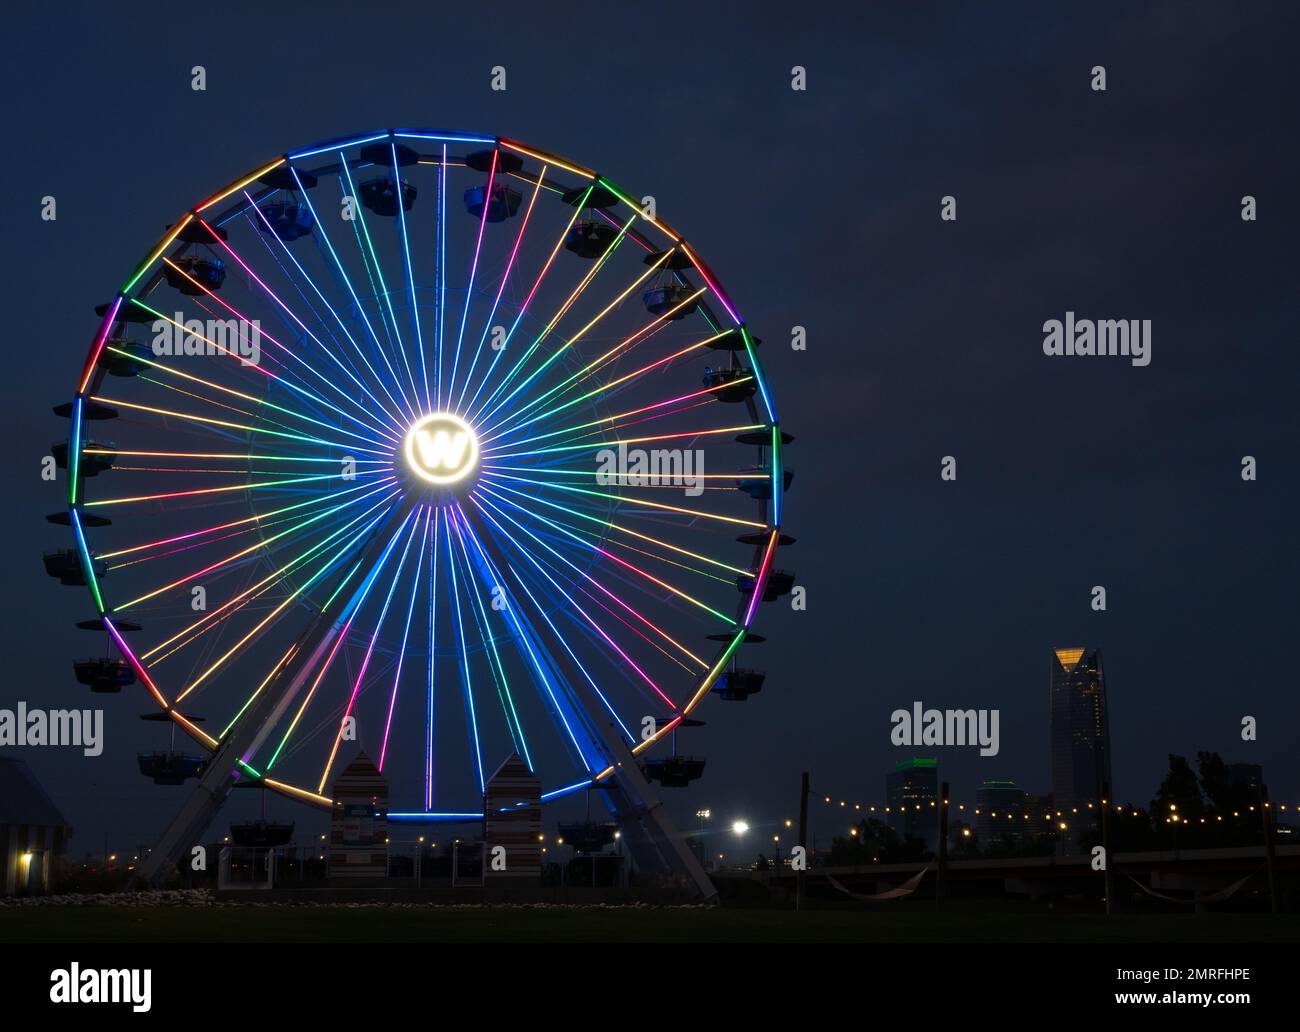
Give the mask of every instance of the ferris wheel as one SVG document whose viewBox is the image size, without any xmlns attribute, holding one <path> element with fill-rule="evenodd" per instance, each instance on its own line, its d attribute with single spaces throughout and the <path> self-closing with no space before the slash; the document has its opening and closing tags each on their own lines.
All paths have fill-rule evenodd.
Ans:
<svg viewBox="0 0 1300 1032">
<path fill-rule="evenodd" d="M 77 677 L 97 692 L 141 684 L 162 719 L 197 744 L 141 756 L 141 769 L 162 783 L 200 782 L 164 853 L 206 824 L 233 782 L 253 782 L 303 802 L 329 807 L 331 781 L 361 748 L 391 785 L 391 817 L 426 822 L 478 819 L 493 768 L 517 755 L 541 781 L 546 802 L 605 783 L 644 811 L 652 783 L 676 788 L 701 776 L 705 762 L 678 750 L 677 735 L 707 698 L 740 702 L 761 689 L 764 675 L 739 661 L 761 605 L 791 591 L 794 578 L 778 566 L 788 443 L 753 335 L 710 267 L 653 206 L 581 164 L 499 136 L 399 128 L 333 140 L 289 152 L 241 177 L 180 216 L 105 306 L 71 402 L 57 408 L 70 429 L 56 456 L 68 468 L 69 508 L 50 519 L 72 527 L 73 548 L 45 554 L 46 570 L 63 583 L 88 587 L 96 616 L 80 625 L 107 632 L 109 654 L 77 663 Z"/>
</svg>

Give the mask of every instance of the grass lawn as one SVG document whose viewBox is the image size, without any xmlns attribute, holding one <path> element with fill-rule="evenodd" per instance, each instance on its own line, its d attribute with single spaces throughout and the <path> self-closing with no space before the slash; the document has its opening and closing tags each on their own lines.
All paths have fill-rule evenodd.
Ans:
<svg viewBox="0 0 1300 1032">
<path fill-rule="evenodd" d="M 571 908 L 450 907 L 236 906 L 210 907 L 49 906 L 0 908 L 0 942 L 314 942 L 318 941 L 439 942 L 715 942 L 724 941 L 775 942 L 1300 942 L 1300 921 L 1294 916 L 1207 914 L 1118 915 L 1109 919 L 1098 915 L 997 913 L 890 913 L 838 910 L 794 912 L 737 908 L 633 909 L 604 910 Z"/>
</svg>

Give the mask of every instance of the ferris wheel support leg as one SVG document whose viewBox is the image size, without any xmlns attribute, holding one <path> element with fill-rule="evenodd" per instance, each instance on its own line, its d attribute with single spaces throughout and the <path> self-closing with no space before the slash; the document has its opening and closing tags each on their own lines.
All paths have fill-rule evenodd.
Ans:
<svg viewBox="0 0 1300 1032">
<path fill-rule="evenodd" d="M 152 885 L 160 883 L 167 875 L 171 866 L 180 864 L 188 851 L 198 844 L 228 796 L 234 782 L 233 772 L 227 768 L 222 776 L 209 781 L 209 777 L 218 770 L 214 759 L 208 766 L 199 782 L 139 869 L 139 880 Z"/>
<path fill-rule="evenodd" d="M 376 531 L 361 548 L 361 564 L 370 564 L 371 573 L 354 591 L 346 604 L 330 618 L 319 612 L 299 640 L 299 653 L 309 656 L 282 691 L 277 677 L 261 692 L 222 741 L 204 769 L 194 790 L 175 816 L 139 870 L 140 881 L 155 885 L 165 878 L 171 865 L 179 865 L 191 849 L 202 844 L 202 837 L 235 786 L 240 768 L 257 750 L 292 705 L 367 594 L 380 566 L 374 563 L 385 550 L 384 539 Z M 411 505 L 399 506 L 397 517 L 409 517 Z M 397 538 L 395 534 L 386 546 L 390 551 Z"/>
<path fill-rule="evenodd" d="M 684 837 L 675 827 L 653 787 L 645 777 L 631 752 L 619 741 L 625 755 L 612 778 L 614 782 L 609 793 L 608 803 L 617 818 L 630 854 L 640 869 L 684 886 L 707 902 L 716 899 L 718 892 L 697 856 L 689 847 Z"/>
<path fill-rule="evenodd" d="M 636 865 L 642 872 L 685 888 L 705 901 L 716 900 L 718 892 L 697 856 L 689 847 L 684 836 L 676 828 L 653 787 L 643 774 L 631 752 L 624 747 L 625 756 L 611 779 L 611 784 L 606 794 L 606 802 L 617 821 L 628 851 Z"/>
</svg>

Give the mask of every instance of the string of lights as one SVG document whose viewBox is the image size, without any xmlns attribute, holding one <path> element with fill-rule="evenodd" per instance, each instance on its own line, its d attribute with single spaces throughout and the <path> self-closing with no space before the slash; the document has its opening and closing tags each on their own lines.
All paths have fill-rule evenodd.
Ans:
<svg viewBox="0 0 1300 1032">
<path fill-rule="evenodd" d="M 1082 807 L 1076 806 L 1067 809 L 1019 810 L 1013 811 L 984 808 L 973 804 L 957 803 L 950 799 L 943 802 L 951 809 L 955 806 L 956 812 L 1001 819 L 1056 820 L 1091 811 L 1098 811 L 1102 806 L 1111 805 L 1114 813 L 1130 816 L 1139 816 L 1148 812 L 1131 804 L 1086 802 Z M 824 805 L 856 813 L 885 814 L 916 812 L 937 807 L 937 800 L 914 804 L 870 804 L 838 799 L 828 795 L 822 797 Z M 1213 824 L 1224 821 L 1225 814 L 1189 817 L 1178 813 L 1177 804 L 1170 804 L 1166 824 Z M 1258 812 L 1258 806 L 1251 804 L 1244 809 L 1232 810 L 1229 818 L 1248 818 Z M 1284 813 L 1288 811 L 1288 804 L 1264 803 L 1265 808 Z M 1300 805 L 1290 805 L 1290 811 L 1300 812 Z"/>
</svg>

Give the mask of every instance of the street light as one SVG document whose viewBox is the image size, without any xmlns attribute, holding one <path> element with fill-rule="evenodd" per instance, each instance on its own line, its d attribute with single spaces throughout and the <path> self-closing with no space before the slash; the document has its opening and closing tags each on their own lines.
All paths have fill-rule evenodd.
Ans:
<svg viewBox="0 0 1300 1032">
<path fill-rule="evenodd" d="M 743 820 L 736 820 L 732 826 L 732 831 L 739 836 L 743 836 L 749 829 L 749 826 L 747 822 Z"/>
</svg>

